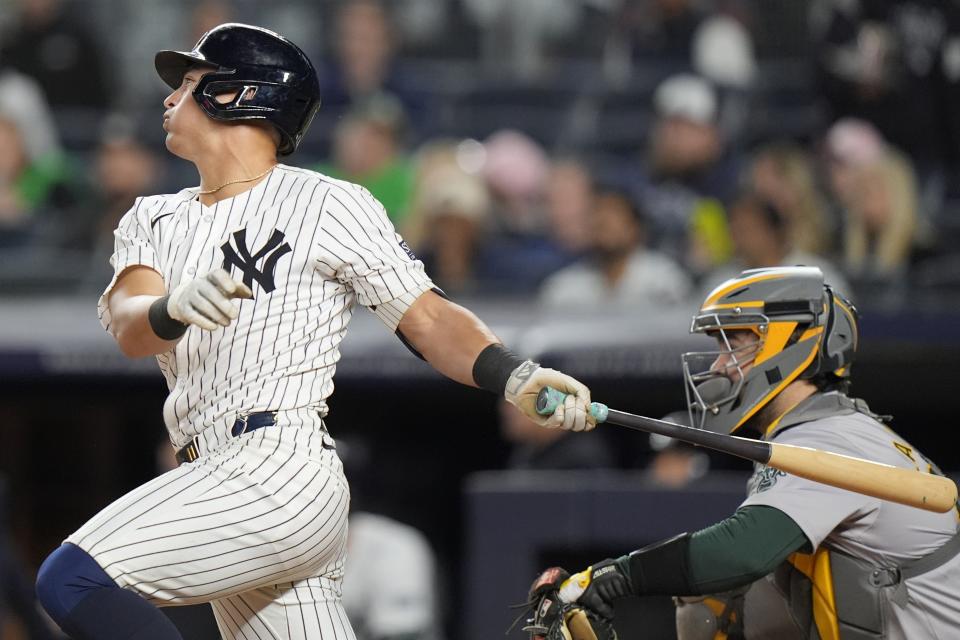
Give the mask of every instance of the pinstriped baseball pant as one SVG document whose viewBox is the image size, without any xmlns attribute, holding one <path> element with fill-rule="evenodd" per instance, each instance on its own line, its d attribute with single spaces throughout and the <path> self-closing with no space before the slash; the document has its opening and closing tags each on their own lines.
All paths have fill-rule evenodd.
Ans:
<svg viewBox="0 0 960 640">
<path fill-rule="evenodd" d="M 211 602 L 223 638 L 251 639 L 323 639 L 354 640 L 354 634 L 339 601 L 345 554 L 349 492 L 341 464 L 325 433 L 306 427 L 267 427 L 232 440 L 213 453 L 159 476 L 112 503 L 67 539 L 88 552 L 120 587 L 134 591 L 159 607 Z"/>
</svg>

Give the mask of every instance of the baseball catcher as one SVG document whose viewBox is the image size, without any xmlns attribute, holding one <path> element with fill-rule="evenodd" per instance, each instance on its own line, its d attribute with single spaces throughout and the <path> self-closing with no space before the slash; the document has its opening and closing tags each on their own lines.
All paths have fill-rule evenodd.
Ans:
<svg viewBox="0 0 960 640">
<path fill-rule="evenodd" d="M 730 517 L 696 532 L 683 533 L 616 558 L 603 560 L 564 581 L 559 590 L 558 616 L 582 606 L 587 620 L 611 621 L 614 600 L 630 596 L 673 595 L 677 604 L 677 632 L 680 640 L 751 638 L 864 640 L 873 639 L 954 638 L 960 628 L 960 541 L 957 512 L 935 513 L 818 483 L 758 464 L 748 484 L 748 497 Z M 874 414 L 863 401 L 847 395 L 859 339 L 858 311 L 826 282 L 817 267 L 780 267 L 747 271 L 711 291 L 694 317 L 690 331 L 714 338 L 714 350 L 683 354 L 683 370 L 692 424 L 702 429 L 823 450 L 925 473 L 940 473 L 930 460 L 886 424 L 891 418 Z"/>
</svg>

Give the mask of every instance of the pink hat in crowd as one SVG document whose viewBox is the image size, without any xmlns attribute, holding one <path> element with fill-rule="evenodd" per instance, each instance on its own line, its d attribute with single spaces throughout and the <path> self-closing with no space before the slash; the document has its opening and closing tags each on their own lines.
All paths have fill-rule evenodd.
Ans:
<svg viewBox="0 0 960 640">
<path fill-rule="evenodd" d="M 507 197 L 521 199 L 532 199 L 538 197 L 544 190 L 549 170 L 549 160 L 546 153 L 534 140 L 524 133 L 513 130 L 501 130 L 491 135 L 484 143 L 486 157 L 483 172 L 491 188 Z"/>
<path fill-rule="evenodd" d="M 842 118 L 832 125 L 828 131 L 825 138 L 826 150 L 830 157 L 844 164 L 855 166 L 862 166 L 874 163 L 880 159 L 884 153 L 885 143 L 883 136 L 873 125 L 866 121 L 854 118 Z"/>
</svg>

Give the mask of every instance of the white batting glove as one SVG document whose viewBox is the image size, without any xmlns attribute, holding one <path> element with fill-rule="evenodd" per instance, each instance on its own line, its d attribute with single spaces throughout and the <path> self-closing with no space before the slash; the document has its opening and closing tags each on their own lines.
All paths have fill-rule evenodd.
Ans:
<svg viewBox="0 0 960 640">
<path fill-rule="evenodd" d="M 504 394 L 507 401 L 519 408 L 526 416 L 538 424 L 548 428 L 560 428 L 573 431 L 587 431 L 596 427 L 596 421 L 589 411 L 591 397 L 589 389 L 574 378 L 553 369 L 545 368 L 534 362 L 527 360 L 513 371 L 507 382 Z M 535 410 L 538 393 L 546 385 L 567 394 L 564 403 L 557 406 L 553 414 L 546 416 L 541 415 Z"/>
<path fill-rule="evenodd" d="M 252 291 L 244 283 L 233 280 L 224 269 L 218 268 L 205 275 L 179 285 L 170 293 L 167 303 L 167 311 L 170 317 L 185 324 L 193 324 L 210 332 L 221 326 L 227 326 L 237 317 L 239 310 L 231 298 L 253 298 Z"/>
</svg>

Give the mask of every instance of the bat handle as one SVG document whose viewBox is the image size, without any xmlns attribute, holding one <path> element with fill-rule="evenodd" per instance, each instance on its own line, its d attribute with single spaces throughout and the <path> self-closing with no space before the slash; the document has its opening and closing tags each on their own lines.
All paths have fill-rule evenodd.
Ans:
<svg viewBox="0 0 960 640">
<path fill-rule="evenodd" d="M 544 386 L 537 395 L 536 410 L 541 415 L 551 415 L 559 405 L 563 403 L 567 394 L 548 386 Z M 609 409 L 606 405 L 596 402 L 592 402 L 590 406 L 590 413 L 595 418 L 597 423 L 605 422 L 608 416 Z"/>
</svg>

